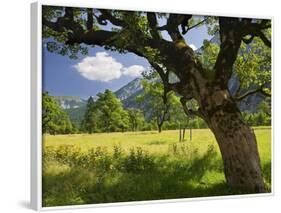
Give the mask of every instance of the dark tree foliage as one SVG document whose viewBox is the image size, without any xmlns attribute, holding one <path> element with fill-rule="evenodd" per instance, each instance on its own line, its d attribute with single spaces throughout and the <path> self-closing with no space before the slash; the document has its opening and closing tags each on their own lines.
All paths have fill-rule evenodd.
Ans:
<svg viewBox="0 0 281 213">
<path fill-rule="evenodd" d="M 93 97 L 90 97 L 87 102 L 86 110 L 84 116 L 84 117 L 81 124 L 81 130 L 86 132 L 90 134 L 97 131 L 97 110 L 94 102 Z"/>
<path fill-rule="evenodd" d="M 124 131 L 128 129 L 129 125 L 129 120 L 128 111 L 124 110 L 122 104 L 110 90 L 107 90 L 103 93 L 99 93 L 95 102 L 92 96 L 88 100 L 86 109 L 83 120 L 81 124 L 81 128 L 82 132 L 86 132 L 90 134 L 96 132 L 109 132 Z"/>
<path fill-rule="evenodd" d="M 46 92 L 45 91 L 42 95 L 42 132 L 45 133 L 54 134 L 52 135 L 59 134 L 69 134 L 73 132 L 74 130 L 71 122 L 68 116 L 60 107 L 53 97 L 51 96 Z"/>
<path fill-rule="evenodd" d="M 113 92 L 109 90 L 105 90 L 105 92 L 104 93 L 100 93 L 97 95 L 98 97 L 96 104 L 98 116 L 99 125 L 99 129 L 104 132 L 124 131 L 128 129 L 129 118 L 126 110 L 124 110 L 122 104 L 119 99 L 117 99 Z"/>
<path fill-rule="evenodd" d="M 128 111 L 129 121 L 129 129 L 132 131 L 137 131 L 142 130 L 142 129 L 144 125 L 145 120 L 143 112 L 139 109 L 136 109 L 132 108 L 127 110 Z"/>
</svg>

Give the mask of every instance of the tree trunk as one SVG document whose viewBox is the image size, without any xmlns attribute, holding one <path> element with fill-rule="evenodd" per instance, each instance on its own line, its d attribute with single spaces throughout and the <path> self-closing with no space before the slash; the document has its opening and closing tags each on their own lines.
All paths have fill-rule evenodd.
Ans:
<svg viewBox="0 0 281 213">
<path fill-rule="evenodd" d="M 158 132 L 161 133 L 162 131 L 162 124 L 158 124 L 157 127 L 158 125 Z"/>
<path fill-rule="evenodd" d="M 230 99 L 224 103 L 228 103 L 216 107 L 213 111 L 203 112 L 206 121 L 214 134 L 220 149 L 223 161 L 226 181 L 229 186 L 236 189 L 240 189 L 247 192 L 253 192 L 260 193 L 265 192 L 265 187 L 262 176 L 260 161 L 255 134 L 254 134 L 253 130 L 244 123 L 240 112 L 235 102 Z"/>
<path fill-rule="evenodd" d="M 181 127 L 180 125 L 179 132 L 179 142 L 183 141 L 182 140 Z"/>
</svg>

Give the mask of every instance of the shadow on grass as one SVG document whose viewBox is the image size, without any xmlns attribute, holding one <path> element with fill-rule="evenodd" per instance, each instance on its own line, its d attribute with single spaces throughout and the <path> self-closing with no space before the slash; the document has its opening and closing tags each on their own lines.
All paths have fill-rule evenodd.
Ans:
<svg viewBox="0 0 281 213">
<path fill-rule="evenodd" d="M 156 140 L 154 141 L 152 141 L 146 144 L 150 145 L 159 145 L 166 144 L 166 141 L 162 141 Z"/>
<path fill-rule="evenodd" d="M 44 173 L 43 178 L 43 206 L 49 206 L 72 205 L 116 202 L 135 201 L 183 198 L 217 196 L 224 195 L 242 194 L 243 192 L 230 190 L 225 183 L 223 175 L 223 170 L 221 161 L 214 149 L 211 146 L 203 156 L 196 153 L 192 153 L 192 157 L 187 157 L 184 155 L 173 156 L 175 155 L 148 156 L 142 152 L 131 152 L 129 156 L 123 157 L 111 158 L 112 165 L 108 167 L 97 168 L 99 164 L 95 164 L 97 167 L 84 167 L 77 165 L 71 167 L 67 170 L 57 173 Z M 269 170 L 266 164 L 265 171 Z M 149 164 L 149 166 L 144 165 Z"/>
<path fill-rule="evenodd" d="M 268 161 L 263 164 L 262 165 L 262 171 L 265 182 L 266 183 L 267 191 L 271 192 L 271 163 L 272 162 Z"/>
</svg>

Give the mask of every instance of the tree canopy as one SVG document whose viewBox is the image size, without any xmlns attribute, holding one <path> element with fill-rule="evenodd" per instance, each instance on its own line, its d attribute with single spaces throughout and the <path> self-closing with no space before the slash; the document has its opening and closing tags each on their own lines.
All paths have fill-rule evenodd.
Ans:
<svg viewBox="0 0 281 213">
<path fill-rule="evenodd" d="M 97 109 L 93 99 L 93 97 L 89 97 L 88 101 L 87 102 L 86 110 L 84 114 L 83 121 L 82 119 L 81 127 L 82 131 L 86 131 L 87 132 L 90 134 L 97 131 L 97 124 L 98 120 L 97 113 Z"/>
<path fill-rule="evenodd" d="M 81 124 L 81 130 L 88 133 L 101 132 L 107 132 L 124 131 L 128 129 L 129 125 L 129 116 L 127 111 L 123 108 L 122 104 L 110 90 L 105 90 L 105 92 L 97 94 L 97 99 L 95 102 L 92 96 L 88 100 L 87 105 L 83 120 Z"/>
<path fill-rule="evenodd" d="M 46 92 L 44 92 L 42 96 L 42 131 L 43 133 L 56 134 L 68 134 L 72 132 L 74 130 L 71 122 L 68 116 L 60 107 L 53 97 L 51 96 Z"/>
</svg>

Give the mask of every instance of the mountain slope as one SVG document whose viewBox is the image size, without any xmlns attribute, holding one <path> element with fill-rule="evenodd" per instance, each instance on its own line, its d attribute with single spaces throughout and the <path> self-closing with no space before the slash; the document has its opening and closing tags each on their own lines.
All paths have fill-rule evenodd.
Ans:
<svg viewBox="0 0 281 213">
<path fill-rule="evenodd" d="M 55 99 L 62 109 L 67 113 L 75 127 L 79 127 L 82 121 L 86 108 L 87 101 L 83 99 L 78 96 L 54 96 Z"/>
<path fill-rule="evenodd" d="M 123 104 L 124 107 L 127 108 L 138 108 L 138 104 L 136 103 L 135 98 L 143 92 L 143 88 L 141 84 L 141 78 L 136 78 L 115 92 L 114 92 L 117 98 L 119 98 Z"/>
<path fill-rule="evenodd" d="M 121 100 L 125 108 L 138 108 L 138 105 L 135 100 L 135 97 L 142 93 L 143 89 L 141 83 L 141 79 L 137 78 L 127 84 L 115 92 L 116 96 Z M 256 112 L 258 104 L 265 98 L 263 95 L 257 93 L 253 95 L 249 96 L 239 103 L 239 107 L 241 111 Z M 231 94 L 235 94 L 239 86 L 239 80 L 238 78 L 234 73 L 228 83 L 228 87 Z M 215 36 L 209 41 L 216 44 L 220 43 L 218 36 Z M 197 53 L 196 54 L 200 55 L 203 50 L 203 46 L 195 51 Z"/>
<path fill-rule="evenodd" d="M 79 96 L 54 96 L 54 97 L 57 102 L 61 107 L 61 108 L 66 109 L 74 108 L 78 108 L 82 106 L 86 105 L 86 100 L 81 99 Z"/>
</svg>

